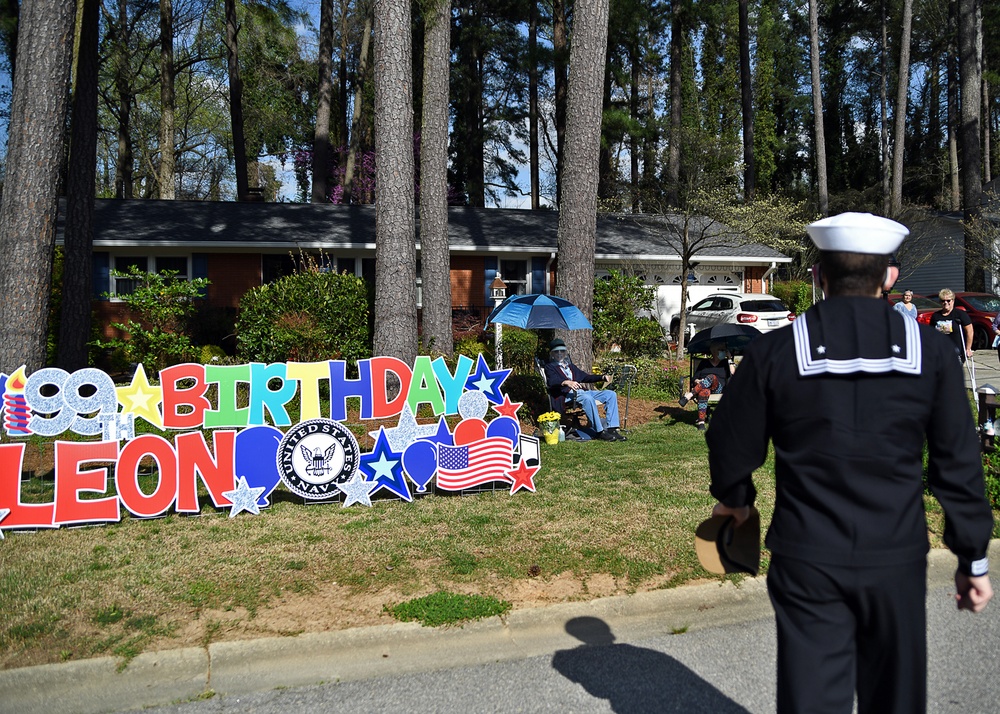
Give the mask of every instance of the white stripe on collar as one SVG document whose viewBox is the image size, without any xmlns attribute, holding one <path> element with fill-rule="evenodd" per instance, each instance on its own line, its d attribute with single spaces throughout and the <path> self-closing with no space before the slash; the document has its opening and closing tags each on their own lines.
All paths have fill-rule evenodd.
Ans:
<svg viewBox="0 0 1000 714">
<path fill-rule="evenodd" d="M 803 314 L 792 323 L 798 369 L 800 376 L 807 376 L 826 373 L 832 374 L 873 373 L 885 373 L 893 371 L 917 375 L 921 374 L 922 356 L 919 329 L 916 321 L 903 318 L 904 322 L 906 347 L 904 357 L 866 358 L 857 357 L 850 359 L 835 360 L 823 357 L 813 358 L 807 321 L 807 314 Z"/>
</svg>

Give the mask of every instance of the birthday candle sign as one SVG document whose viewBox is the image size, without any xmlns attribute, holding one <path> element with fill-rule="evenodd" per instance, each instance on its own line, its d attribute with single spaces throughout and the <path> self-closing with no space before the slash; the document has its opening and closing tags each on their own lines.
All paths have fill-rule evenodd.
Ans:
<svg viewBox="0 0 1000 714">
<path fill-rule="evenodd" d="M 22 365 L 11 375 L 7 379 L 3 396 L 4 412 L 4 426 L 7 434 L 11 436 L 27 436 L 31 433 L 28 427 L 30 416 L 24 394 L 24 389 L 26 384 L 25 367 Z"/>
</svg>

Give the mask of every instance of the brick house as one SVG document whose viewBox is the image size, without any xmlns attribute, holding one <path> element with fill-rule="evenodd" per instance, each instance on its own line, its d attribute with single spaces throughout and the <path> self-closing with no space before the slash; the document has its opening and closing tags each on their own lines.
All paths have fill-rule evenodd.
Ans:
<svg viewBox="0 0 1000 714">
<path fill-rule="evenodd" d="M 207 277 L 211 282 L 205 303 L 222 315 L 235 316 L 242 295 L 252 288 L 292 272 L 293 256 L 303 252 L 319 255 L 328 267 L 373 280 L 375 268 L 375 207 L 326 204 L 257 203 L 98 199 L 95 206 L 93 264 L 95 313 L 109 336 L 108 322 L 122 318 L 124 304 L 112 296 L 128 288 L 110 273 L 134 265 L 149 271 L 171 269 L 188 278 Z M 555 293 L 558 212 L 546 210 L 489 209 L 449 208 L 452 308 L 484 316 L 492 306 L 488 288 L 499 271 L 510 293 Z M 596 277 L 616 268 L 645 276 L 647 284 L 657 286 L 657 311 L 663 320 L 680 307 L 680 260 L 669 239 L 625 217 L 600 217 L 597 224 Z M 691 299 L 715 290 L 767 292 L 769 276 L 777 265 L 791 260 L 766 246 L 737 244 L 721 240 L 699 252 L 692 272 L 687 277 Z"/>
</svg>

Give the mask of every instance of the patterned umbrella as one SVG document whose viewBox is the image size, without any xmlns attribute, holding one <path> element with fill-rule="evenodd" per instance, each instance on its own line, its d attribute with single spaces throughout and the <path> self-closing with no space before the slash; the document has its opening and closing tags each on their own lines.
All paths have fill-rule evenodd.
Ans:
<svg viewBox="0 0 1000 714">
<path fill-rule="evenodd" d="M 492 311 L 486 323 L 497 323 L 515 326 L 526 329 L 536 329 L 545 328 L 571 330 L 593 329 L 591 324 L 579 308 L 567 300 L 554 296 L 540 294 L 514 295 L 509 297 Z"/>
</svg>

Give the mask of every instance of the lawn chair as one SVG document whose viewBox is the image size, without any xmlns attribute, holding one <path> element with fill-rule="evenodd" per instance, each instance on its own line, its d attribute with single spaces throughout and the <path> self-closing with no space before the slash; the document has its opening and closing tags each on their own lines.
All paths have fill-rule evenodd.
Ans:
<svg viewBox="0 0 1000 714">
<path fill-rule="evenodd" d="M 621 363 L 616 363 L 607 374 L 613 379 L 609 388 L 624 396 L 624 409 L 622 413 L 622 417 L 620 431 L 628 433 L 627 425 L 629 404 L 631 389 L 637 375 L 637 369 L 634 365 Z M 621 401 L 619 398 L 619 406 Z"/>
<path fill-rule="evenodd" d="M 710 356 L 706 353 L 689 353 L 689 370 L 688 375 L 679 378 L 680 386 L 680 394 L 683 395 L 692 390 L 691 387 L 694 381 L 694 372 L 697 364 L 703 359 Z M 711 394 L 708 398 L 708 408 L 706 412 L 706 421 L 710 419 L 713 408 L 723 398 L 723 393 Z"/>
<path fill-rule="evenodd" d="M 536 356 L 535 361 L 536 369 L 542 381 L 549 404 L 549 409 L 562 415 L 562 423 L 570 430 L 579 428 L 581 424 L 581 418 L 585 416 L 584 410 L 570 395 L 562 399 L 553 396 L 548 388 L 544 362 Z M 584 389 L 589 389 L 589 385 L 584 385 Z"/>
</svg>

